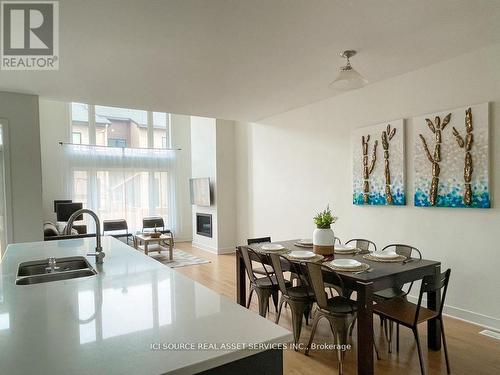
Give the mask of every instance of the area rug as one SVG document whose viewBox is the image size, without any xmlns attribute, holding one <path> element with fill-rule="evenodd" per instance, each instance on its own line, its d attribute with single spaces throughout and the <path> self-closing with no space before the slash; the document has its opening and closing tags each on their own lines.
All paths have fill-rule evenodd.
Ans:
<svg viewBox="0 0 500 375">
<path fill-rule="evenodd" d="M 173 255 L 173 261 L 169 260 L 168 251 L 164 251 L 159 254 L 157 253 L 149 253 L 150 257 L 171 268 L 176 268 L 188 266 L 192 265 L 196 265 L 210 263 L 210 261 L 203 259 L 197 257 L 193 255 L 178 249 L 174 248 Z"/>
</svg>

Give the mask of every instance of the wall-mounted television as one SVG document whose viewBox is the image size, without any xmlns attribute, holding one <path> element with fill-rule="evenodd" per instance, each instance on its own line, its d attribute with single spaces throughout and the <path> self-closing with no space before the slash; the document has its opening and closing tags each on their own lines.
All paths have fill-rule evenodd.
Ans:
<svg viewBox="0 0 500 375">
<path fill-rule="evenodd" d="M 190 190 L 191 204 L 199 206 L 210 206 L 211 202 L 210 179 L 208 178 L 191 178 L 190 181 Z"/>
</svg>

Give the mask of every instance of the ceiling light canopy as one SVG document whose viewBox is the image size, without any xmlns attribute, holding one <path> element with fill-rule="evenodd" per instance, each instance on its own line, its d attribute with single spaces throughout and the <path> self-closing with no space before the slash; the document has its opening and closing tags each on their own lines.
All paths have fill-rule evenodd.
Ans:
<svg viewBox="0 0 500 375">
<path fill-rule="evenodd" d="M 349 58 L 356 54 L 356 50 L 346 50 L 339 55 L 347 59 L 347 61 L 345 66 L 340 67 L 338 76 L 334 81 L 330 83 L 329 87 L 338 90 L 344 91 L 348 90 L 355 89 L 362 87 L 369 82 L 351 66 Z"/>
</svg>

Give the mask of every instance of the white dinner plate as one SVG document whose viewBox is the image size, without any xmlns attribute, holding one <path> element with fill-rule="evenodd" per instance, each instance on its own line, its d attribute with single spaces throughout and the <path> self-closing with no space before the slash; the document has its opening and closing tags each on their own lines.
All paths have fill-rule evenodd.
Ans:
<svg viewBox="0 0 500 375">
<path fill-rule="evenodd" d="M 336 267 L 345 268 L 355 268 L 361 266 L 361 264 L 359 261 L 352 259 L 335 259 L 331 261 L 331 264 Z"/>
<path fill-rule="evenodd" d="M 274 251 L 283 250 L 284 248 L 281 244 L 277 244 L 271 243 L 270 244 L 266 244 L 261 247 L 262 250 L 269 251 Z"/>
<path fill-rule="evenodd" d="M 370 255 L 376 258 L 385 259 L 394 259 L 399 257 L 400 255 L 393 251 L 384 251 L 382 252 L 372 252 Z"/>
<path fill-rule="evenodd" d="M 292 251 L 289 255 L 290 257 L 298 259 L 309 259 L 315 257 L 316 255 L 314 252 L 310 251 Z"/>
<path fill-rule="evenodd" d="M 300 240 L 296 242 L 302 245 L 313 245 L 313 243 L 312 239 L 300 239 Z"/>
<path fill-rule="evenodd" d="M 335 244 L 334 246 L 334 250 L 338 252 L 351 252 L 357 248 L 353 245 L 347 245 Z"/>
</svg>

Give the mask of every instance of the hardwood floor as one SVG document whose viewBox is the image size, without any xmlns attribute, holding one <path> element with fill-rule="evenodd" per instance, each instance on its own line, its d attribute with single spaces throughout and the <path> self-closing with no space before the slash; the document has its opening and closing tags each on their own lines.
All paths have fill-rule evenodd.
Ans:
<svg viewBox="0 0 500 375">
<path fill-rule="evenodd" d="M 445 318 L 444 322 L 450 359 L 452 374 L 500 374 L 500 341 L 478 334 L 483 328 L 452 318 Z M 211 261 L 211 263 L 178 268 L 175 270 L 231 299 L 236 302 L 236 293 L 235 258 L 234 254 L 218 256 L 199 249 L 193 248 L 190 243 L 177 243 L 176 247 L 192 254 Z M 390 374 L 419 375 L 420 371 L 414 338 L 410 330 L 401 327 L 400 334 L 401 339 L 399 354 L 395 352 L 395 338 L 393 344 L 393 354 L 388 354 L 386 342 L 381 333 L 378 318 L 374 318 L 375 324 L 375 340 L 382 360 L 375 360 L 375 373 L 380 374 Z M 337 373 L 337 362 L 335 353 L 327 350 L 321 350 L 311 351 L 309 357 L 304 355 L 304 350 L 297 352 L 286 350 L 284 354 L 284 373 L 288 375 L 311 374 L 319 375 Z M 427 347 L 423 344 L 424 358 L 427 368 L 427 374 L 446 374 L 446 366 L 443 352 L 427 351 Z M 353 335 L 352 349 L 346 352 L 344 368 L 344 374 L 356 374 L 356 331 Z M 316 343 L 333 343 L 332 337 L 327 320 L 320 322 L 315 338 Z M 291 330 L 291 315 L 289 309 L 283 309 L 279 325 Z M 309 339 L 311 326 L 306 326 L 304 321 L 300 341 L 305 346 Z M 427 339 L 425 323 L 419 330 L 422 343 L 426 343 Z M 258 310 L 256 296 L 250 308 L 257 314 Z M 268 318 L 274 321 L 275 316 L 274 307 L 271 308 Z"/>
</svg>

